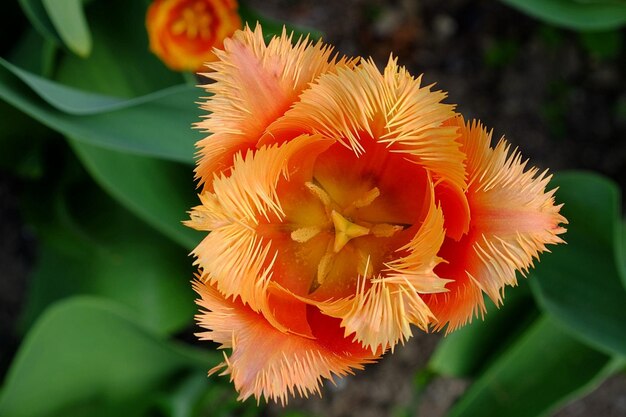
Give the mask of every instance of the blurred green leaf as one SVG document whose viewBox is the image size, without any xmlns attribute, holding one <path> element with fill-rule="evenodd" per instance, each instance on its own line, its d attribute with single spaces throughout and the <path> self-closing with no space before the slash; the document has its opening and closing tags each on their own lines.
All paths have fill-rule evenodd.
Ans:
<svg viewBox="0 0 626 417">
<path fill-rule="evenodd" d="M 187 219 L 186 213 L 195 203 L 195 198 L 192 169 L 187 166 L 151 158 L 138 156 L 105 149 L 75 140 L 70 140 L 71 145 L 88 171 L 99 184 L 126 207 L 153 227 L 190 251 L 201 240 L 201 234 L 183 225 L 182 221 Z"/>
<path fill-rule="evenodd" d="M 54 59 L 57 48 L 53 42 L 44 38 L 32 28 L 24 33 L 17 42 L 13 44 L 9 58 L 10 61 L 21 68 L 35 74 L 45 76 L 50 76 L 52 72 Z"/>
<path fill-rule="evenodd" d="M 43 36 L 47 39 L 56 43 L 61 44 L 61 39 L 54 26 L 41 0 L 18 0 L 24 12 L 33 26 Z"/>
<path fill-rule="evenodd" d="M 454 406 L 447 417 L 503 417 L 529 417 L 546 416 L 570 399 L 594 388 L 611 373 L 616 370 L 617 361 L 612 361 L 610 357 L 582 343 L 569 335 L 547 317 L 543 317 L 536 322 L 520 339 L 486 369 Z"/>
<path fill-rule="evenodd" d="M 110 302 L 91 297 L 78 297 L 53 305 L 38 321 L 24 340 L 10 369 L 0 396 L 0 416 L 9 417 L 92 416 L 121 415 L 128 417 L 148 415 L 147 411 L 154 400 L 154 392 L 178 374 L 187 370 L 205 369 L 220 360 L 218 355 L 201 352 L 168 343 L 144 328 L 135 318 L 133 314 Z"/>
<path fill-rule="evenodd" d="M 589 52 L 593 56 L 600 59 L 613 59 L 620 55 L 623 44 L 623 39 L 621 31 L 617 30 L 610 30 L 612 31 L 589 32 L 582 32 L 579 34 L 582 44 Z"/>
<path fill-rule="evenodd" d="M 574 30 L 607 30 L 621 28 L 626 22 L 626 2 L 611 0 L 586 1 L 566 0 L 500 0 L 503 2 L 529 15 L 542 20 L 548 23 Z"/>
<path fill-rule="evenodd" d="M 244 402 L 237 401 L 237 394 L 226 378 L 213 379 L 211 384 L 207 384 L 207 376 L 205 372 L 190 375 L 186 378 L 176 387 L 164 395 L 159 402 L 159 409 L 163 415 L 170 417 L 252 417 L 262 414 L 263 408 L 258 406 L 253 399 L 249 399 Z"/>
<path fill-rule="evenodd" d="M 0 102 L 0 137 L 0 168 L 9 171 L 18 176 L 32 179 L 40 177 L 43 173 L 41 161 L 42 157 L 42 145 L 46 137 L 50 136 L 50 131 L 45 127 L 33 120 L 23 113 L 10 106 L 6 103 Z"/>
<path fill-rule="evenodd" d="M 114 0 L 92 2 L 86 10 L 93 38 L 93 50 L 89 57 L 85 59 L 72 54 L 65 54 L 59 57 L 55 79 L 65 85 L 109 96 L 128 97 L 141 96 L 184 83 L 181 74 L 169 70 L 149 49 L 149 43 L 145 25 L 146 3 L 138 1 Z M 192 112 L 201 90 L 196 89 L 195 99 L 189 103 L 189 108 Z M 112 22 L 112 16 L 123 16 L 123 18 L 117 18 Z"/>
<path fill-rule="evenodd" d="M 564 203 L 562 213 L 569 221 L 568 231 L 564 236 L 567 244 L 551 248 L 552 253 L 543 256 L 541 262 L 532 273 L 530 283 L 541 307 L 556 320 L 589 344 L 606 352 L 626 355 L 626 290 L 620 277 L 623 264 L 620 198 L 618 187 L 611 181 L 594 173 L 571 172 L 556 175 L 552 184 L 560 188 L 556 195 L 557 202 Z"/>
<path fill-rule="evenodd" d="M 497 355 L 519 336 L 538 315 L 538 311 L 533 301 L 528 285 L 525 281 L 521 281 L 518 287 L 507 287 L 503 305 L 498 310 L 489 299 L 486 300 L 487 310 L 484 320 L 476 319 L 470 324 L 447 335 L 440 341 L 428 364 L 428 368 L 436 374 L 461 378 L 474 376 L 491 363 Z"/>
<path fill-rule="evenodd" d="M 200 112 L 194 102 L 198 100 L 198 89 L 188 86 L 174 87 L 142 98 L 132 99 L 123 104 L 110 97 L 100 97 L 96 95 L 71 89 L 20 70 L 0 58 L 0 98 L 44 124 L 61 133 L 101 147 L 142 155 L 153 156 L 169 160 L 189 163 L 193 162 L 194 144 L 198 137 L 191 131 L 191 124 L 199 119 Z M 83 114 L 70 114 L 67 110 L 81 108 L 81 100 L 84 100 Z M 28 84 L 23 81 L 23 77 L 29 80 Z M 48 100 L 52 101 L 56 104 L 52 106 Z"/>
<path fill-rule="evenodd" d="M 622 279 L 622 284 L 626 290 L 626 222 L 622 222 L 621 233 L 621 238 L 618 242 L 619 248 L 619 254 L 622 256 L 619 256 L 618 268 Z"/>
<path fill-rule="evenodd" d="M 156 332 L 169 333 L 190 326 L 194 309 L 194 296 L 189 284 L 193 271 L 185 251 L 162 237 L 119 206 L 90 182 L 85 185 L 74 185 L 65 190 L 50 190 L 50 198 L 33 186 L 28 216 L 36 227 L 40 243 L 38 264 L 33 275 L 23 315 L 22 327 L 28 327 L 44 309 L 57 300 L 79 294 L 89 294 L 107 297 L 131 308 L 139 321 Z"/>
<path fill-rule="evenodd" d="M 90 54 L 92 45 L 91 36 L 83 10 L 83 0 L 41 0 L 44 8 L 48 14 L 50 21 L 61 39 L 70 50 L 82 57 L 86 57 Z"/>
</svg>

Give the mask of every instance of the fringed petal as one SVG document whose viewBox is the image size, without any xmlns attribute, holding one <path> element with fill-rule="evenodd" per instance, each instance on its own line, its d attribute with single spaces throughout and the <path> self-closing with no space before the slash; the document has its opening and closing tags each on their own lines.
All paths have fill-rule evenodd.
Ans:
<svg viewBox="0 0 626 417">
<path fill-rule="evenodd" d="M 223 349 L 232 349 L 230 356 L 224 355 L 226 361 L 211 370 L 210 374 L 221 371 L 220 375 L 229 375 L 239 393 L 240 401 L 252 396 L 258 399 L 272 400 L 285 404 L 290 396 L 299 395 L 307 398 L 309 394 L 319 394 L 322 379 L 332 380 L 334 376 L 344 376 L 374 361 L 381 353 L 373 354 L 359 345 L 344 339 L 338 340 L 332 335 L 340 332 L 338 322 L 331 322 L 314 311 L 310 311 L 311 321 L 315 329 L 325 326 L 324 337 L 313 339 L 281 332 L 269 324 L 264 317 L 245 306 L 238 300 L 226 299 L 215 287 L 195 280 L 194 289 L 201 297 L 197 302 L 203 310 L 196 316 L 200 326 L 207 330 L 197 335 L 203 340 L 211 340 L 220 344 Z M 335 332 L 330 328 L 336 326 Z"/>
<path fill-rule="evenodd" d="M 326 149 L 333 142 L 317 137 L 311 137 L 303 135 L 281 146 L 263 147 L 255 153 L 250 152 L 244 157 L 240 154 L 235 157 L 231 176 L 222 175 L 214 179 L 214 191 L 201 194 L 202 205 L 194 208 L 186 224 L 194 229 L 211 231 L 192 253 L 197 257 L 196 263 L 203 272 L 203 279 L 215 284 L 219 290 L 228 297 L 240 296 L 243 302 L 250 305 L 256 311 L 260 310 L 266 303 L 265 288 L 271 276 L 277 248 L 272 246 L 271 240 L 261 237 L 256 229 L 261 221 L 268 222 L 274 219 L 280 220 L 284 214 L 276 192 L 277 185 L 280 179 L 288 179 L 312 170 L 312 165 L 308 160 Z"/>
<path fill-rule="evenodd" d="M 494 149 L 490 147 L 491 136 L 478 122 L 466 123 L 459 117 L 450 122 L 461 127 L 462 150 L 467 154 L 468 187 L 467 194 L 471 215 L 470 231 L 459 244 L 448 243 L 440 255 L 450 263 L 452 275 L 446 275 L 439 270 L 440 275 L 458 282 L 457 286 L 448 286 L 451 294 L 432 296 L 428 304 L 438 316 L 441 326 L 448 321 L 450 331 L 471 319 L 472 315 L 484 309 L 482 305 L 482 292 L 486 293 L 497 305 L 501 304 L 505 285 L 516 285 L 516 270 L 525 274 L 542 252 L 547 251 L 546 245 L 563 243 L 559 235 L 566 231 L 561 225 L 568 222 L 559 212 L 561 205 L 555 205 L 554 194 L 555 190 L 545 191 L 551 177 L 535 168 L 528 169 L 519 152 L 510 150 L 510 146 L 502 138 Z M 472 306 L 470 300 L 475 300 L 477 304 Z M 450 304 L 443 309 L 442 304 Z"/>
<path fill-rule="evenodd" d="M 202 74 L 216 82 L 203 86 L 212 96 L 200 106 L 212 114 L 197 124 L 197 128 L 213 134 L 198 142 L 199 159 L 195 174 L 201 183 L 210 189 L 214 174 L 228 170 L 232 165 L 233 156 L 238 152 L 256 147 L 259 138 L 269 124 L 282 115 L 297 100 L 300 93 L 319 75 L 343 66 L 352 67 L 355 61 L 331 57 L 333 48 L 320 42 L 312 44 L 307 37 L 292 44 L 292 35 L 283 30 L 282 36 L 273 38 L 267 45 L 261 28 L 258 24 L 254 31 L 247 27 L 224 41 L 224 50 L 215 50 L 218 61 L 206 65 L 212 72 Z"/>
<path fill-rule="evenodd" d="M 291 136 L 304 132 L 320 134 L 335 139 L 359 155 L 365 152 L 361 137 L 367 136 L 387 146 L 391 152 L 398 152 L 430 171 L 436 180 L 445 179 L 464 189 L 465 175 L 463 163 L 464 155 L 459 149 L 459 143 L 455 140 L 458 136 L 456 127 L 443 125 L 445 121 L 454 116 L 454 106 L 440 103 L 447 95 L 440 91 L 431 91 L 430 86 L 422 87 L 420 79 L 413 78 L 403 67 L 399 67 L 395 59 L 391 58 L 382 75 L 372 61 L 363 61 L 353 70 L 338 68 L 336 73 L 324 74 L 303 93 L 299 102 L 281 118 L 269 127 L 265 136 Z"/>
<path fill-rule="evenodd" d="M 431 207 L 423 223 L 414 238 L 406 245 L 397 251 L 406 255 L 386 264 L 387 270 L 382 274 L 371 279 L 359 277 L 359 285 L 355 296 L 334 301 L 315 303 L 324 314 L 342 319 L 341 324 L 345 329 L 345 336 L 354 334 L 354 340 L 375 351 L 389 347 L 392 349 L 399 342 L 403 342 L 411 336 L 411 325 L 415 325 L 425 330 L 435 317 L 419 295 L 446 291 L 445 284 L 449 281 L 439 278 L 434 272 L 434 268 L 442 260 L 436 256 L 444 238 L 442 211 L 436 207 L 431 197 Z"/>
</svg>

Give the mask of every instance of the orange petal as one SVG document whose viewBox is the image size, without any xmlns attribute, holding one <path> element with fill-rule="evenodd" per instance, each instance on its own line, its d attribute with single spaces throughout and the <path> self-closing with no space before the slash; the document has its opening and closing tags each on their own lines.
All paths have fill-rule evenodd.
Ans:
<svg viewBox="0 0 626 417">
<path fill-rule="evenodd" d="M 216 81 L 203 87 L 212 95 L 201 107 L 212 113 L 196 126 L 213 134 L 198 142 L 200 156 L 196 170 L 197 178 L 209 188 L 214 175 L 231 167 L 234 154 L 255 147 L 261 135 L 269 124 L 282 115 L 298 99 L 298 95 L 320 74 L 333 70 L 337 66 L 352 66 L 351 61 L 331 59 L 332 48 L 321 43 L 311 44 L 308 39 L 300 39 L 293 46 L 292 36 L 283 31 L 282 36 L 274 38 L 266 45 L 261 27 L 257 25 L 254 31 L 247 27 L 242 31 L 236 32 L 232 38 L 224 40 L 224 51 L 215 50 L 219 61 L 207 64 L 212 71 L 204 75 Z"/>
<path fill-rule="evenodd" d="M 441 276 L 456 280 L 456 285 L 448 285 L 450 294 L 432 296 L 427 302 L 440 321 L 440 327 L 449 322 L 449 331 L 471 319 L 472 315 L 483 309 L 482 302 L 483 291 L 497 304 L 501 304 L 504 285 L 516 285 L 516 271 L 527 272 L 541 252 L 547 251 L 546 245 L 562 243 L 562 239 L 558 236 L 566 231 L 560 224 L 568 222 L 559 212 L 561 205 L 555 205 L 554 196 L 555 190 L 545 191 L 550 179 L 546 172 L 540 173 L 537 168 L 526 169 L 526 165 L 518 151 L 510 152 L 510 146 L 502 139 L 494 149 L 490 147 L 491 135 L 477 122 L 465 124 L 461 117 L 454 120 L 461 129 L 462 150 L 467 154 L 468 187 L 467 196 L 471 214 L 470 231 L 459 243 L 446 242 L 440 254 L 450 265 L 441 265 L 437 271 Z"/>
<path fill-rule="evenodd" d="M 300 100 L 288 112 L 269 127 L 265 136 L 292 136 L 298 133 L 315 133 L 335 139 L 359 155 L 365 153 L 362 137 L 372 138 L 388 147 L 390 151 L 399 153 L 430 171 L 436 180 L 443 178 L 464 189 L 465 175 L 463 163 L 464 155 L 459 149 L 457 127 L 444 125 L 445 121 L 454 116 L 453 106 L 440 103 L 447 96 L 441 91 L 431 91 L 429 87 L 421 87 L 421 79 L 415 79 L 403 68 L 398 66 L 395 59 L 391 58 L 382 75 L 372 61 L 363 61 L 354 69 L 337 68 L 337 73 L 322 74 L 301 96 Z"/>
<path fill-rule="evenodd" d="M 470 221 L 470 210 L 464 190 L 456 184 L 449 181 L 441 181 L 435 188 L 435 193 L 437 201 L 441 206 L 444 214 L 444 227 L 446 230 L 446 235 L 451 238 L 458 241 L 465 234 L 469 231 Z"/>
<path fill-rule="evenodd" d="M 406 255 L 386 264 L 388 269 L 382 274 L 370 280 L 362 277 L 359 280 L 360 284 L 355 296 L 334 301 L 315 303 L 324 314 L 342 319 L 341 323 L 346 335 L 355 334 L 353 338 L 374 351 L 388 347 L 392 348 L 399 342 L 403 342 L 412 335 L 410 325 L 416 325 L 425 330 L 434 317 L 419 294 L 443 292 L 448 281 L 439 278 L 434 272 L 434 268 L 442 260 L 436 256 L 444 238 L 442 210 L 436 208 L 431 197 L 431 207 L 425 220 L 412 240 L 397 251 Z"/>
<path fill-rule="evenodd" d="M 323 317 L 313 309 L 309 308 L 309 317 L 316 338 L 312 339 L 281 332 L 269 324 L 262 315 L 258 314 L 237 300 L 227 299 L 214 287 L 195 280 L 194 289 L 202 297 L 197 302 L 203 310 L 197 317 L 199 325 L 208 331 L 198 334 L 202 340 L 211 340 L 220 344 L 222 348 L 231 348 L 232 352 L 230 356 L 225 355 L 225 362 L 211 370 L 210 374 L 223 369 L 220 375 L 229 375 L 239 393 L 239 399 L 243 400 L 251 396 L 277 401 L 285 404 L 290 396 L 297 394 L 306 397 L 311 393 L 320 393 L 322 378 L 332 380 L 334 375 L 341 376 L 352 373 L 353 369 L 362 369 L 363 365 L 376 359 L 381 354 L 373 355 L 359 345 L 341 337 L 341 331 L 335 319 Z"/>
<path fill-rule="evenodd" d="M 238 154 L 235 158 L 231 175 L 216 177 L 213 184 L 214 192 L 206 192 L 201 195 L 202 205 L 194 208 L 191 213 L 191 220 L 185 223 L 193 228 L 212 232 L 192 252 L 197 258 L 196 263 L 203 272 L 203 278 L 210 283 L 215 283 L 220 291 L 228 297 L 240 296 L 243 302 L 250 305 L 257 312 L 266 304 L 266 285 L 271 276 L 277 249 L 271 240 L 259 234 L 256 228 L 260 223 L 282 218 L 284 213 L 276 191 L 279 180 L 300 175 L 309 175 L 316 155 L 325 150 L 333 142 L 317 137 L 311 137 L 303 135 L 281 146 L 263 147 L 254 153 L 250 152 L 245 156 Z"/>
</svg>

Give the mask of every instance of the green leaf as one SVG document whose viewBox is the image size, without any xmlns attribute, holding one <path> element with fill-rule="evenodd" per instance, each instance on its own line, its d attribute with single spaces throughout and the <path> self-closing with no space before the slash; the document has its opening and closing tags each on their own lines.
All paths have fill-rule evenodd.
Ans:
<svg viewBox="0 0 626 417">
<path fill-rule="evenodd" d="M 56 43 L 61 43 L 60 37 L 43 5 L 42 0 L 18 0 L 25 14 L 39 33 L 47 39 Z"/>
<path fill-rule="evenodd" d="M 26 417 L 96 415 L 123 415 L 127 417 L 146 415 L 157 391 L 178 374 L 191 370 L 205 369 L 221 360 L 217 355 L 197 351 L 169 343 L 145 329 L 135 318 L 133 314 L 111 302 L 89 297 L 78 297 L 56 304 L 46 312 L 31 330 L 23 342 L 9 370 L 0 398 L 0 414 L 4 417 Z"/>
<path fill-rule="evenodd" d="M 184 81 L 180 74 L 170 71 L 149 49 L 149 42 L 145 26 L 146 12 L 146 3 L 138 1 L 108 0 L 94 2 L 86 9 L 93 38 L 93 51 L 87 59 L 81 58 L 73 54 L 65 54 L 59 57 L 55 78 L 63 84 L 85 90 L 110 96 L 131 97 L 140 96 L 180 84 Z M 201 90 L 196 90 L 196 100 Z M 192 101 L 189 106 L 195 106 Z"/>
<path fill-rule="evenodd" d="M 618 242 L 618 259 L 620 260 L 618 263 L 618 267 L 622 280 L 622 284 L 626 290 L 626 223 L 622 223 L 621 232 L 621 238 Z"/>
<path fill-rule="evenodd" d="M 565 332 L 556 324 L 546 317 L 538 320 L 520 339 L 486 369 L 450 411 L 447 417 L 502 417 L 527 417 L 546 416 L 570 399 L 594 388 L 611 373 L 615 371 L 616 363 L 608 356 L 582 343 Z"/>
<path fill-rule="evenodd" d="M 263 412 L 263 408 L 259 407 L 252 398 L 242 403 L 237 400 L 236 392 L 228 380 L 223 378 L 208 385 L 206 372 L 192 374 L 161 399 L 160 406 L 162 414 L 171 417 L 201 417 L 205 416 L 218 417 L 250 417 L 257 416 Z"/>
<path fill-rule="evenodd" d="M 50 199 L 35 186 L 30 201 L 30 219 L 36 226 L 40 243 L 38 264 L 34 272 L 24 312 L 22 327 L 28 327 L 44 309 L 57 300 L 79 294 L 90 294 L 109 298 L 129 307 L 144 325 L 160 333 L 170 333 L 189 326 L 194 312 L 194 296 L 188 284 L 193 273 L 186 251 L 161 236 L 119 206 L 90 182 L 80 186 L 74 185 L 66 190 L 50 190 Z"/>
<path fill-rule="evenodd" d="M 600 59 L 613 59 L 619 56 L 622 49 L 623 41 L 623 37 L 621 31 L 617 30 L 610 30 L 612 31 L 590 32 L 582 32 L 578 35 L 582 44 L 589 52 L 593 56 Z"/>
<path fill-rule="evenodd" d="M 199 119 L 200 112 L 195 103 L 198 98 L 198 89 L 188 86 L 175 87 L 140 98 L 129 100 L 123 104 L 110 97 L 98 96 L 59 85 L 18 69 L 0 58 L 0 98 L 44 124 L 61 133 L 78 139 L 90 144 L 120 151 L 161 158 L 169 160 L 189 163 L 193 162 L 194 144 L 198 137 L 191 129 L 191 124 Z M 80 107 L 84 109 L 81 114 L 71 114 L 66 111 Z M 23 81 L 24 77 L 29 80 L 28 84 Z"/>
<path fill-rule="evenodd" d="M 576 335 L 591 345 L 606 352 L 626 355 L 626 291 L 620 276 L 623 265 L 620 194 L 615 183 L 596 174 L 579 172 L 571 172 L 557 175 L 553 184 L 560 187 L 556 195 L 557 202 L 565 203 L 561 213 L 569 220 L 568 232 L 564 236 L 567 244 L 551 248 L 552 253 L 542 257 L 541 262 L 533 272 L 530 283 L 541 307 L 556 320 Z"/>
<path fill-rule="evenodd" d="M 53 26 L 61 39 L 70 50 L 82 57 L 86 57 L 90 54 L 92 45 L 91 36 L 83 10 L 82 0 L 41 0 Z"/>
<path fill-rule="evenodd" d="M 529 15 L 542 20 L 548 23 L 574 30 L 603 30 L 618 29 L 626 23 L 626 3 L 613 0 L 607 0 L 588 2 L 569 0 L 500 0 L 505 3 Z"/>
<path fill-rule="evenodd" d="M 95 180 L 110 194 L 136 215 L 173 240 L 189 250 L 196 246 L 202 236 L 198 233 L 180 223 L 186 219 L 186 212 L 196 203 L 192 170 L 187 166 L 160 160 L 112 151 L 75 140 L 69 141 L 81 161 Z"/>
<path fill-rule="evenodd" d="M 45 139 L 49 136 L 51 132 L 39 123 L 35 122 L 23 113 L 3 102 L 0 102 L 0 125 L 2 128 L 0 131 L 0 169 L 7 170 L 18 176 L 31 179 L 40 177 L 42 174 L 42 145 Z"/>
<path fill-rule="evenodd" d="M 20 37 L 19 41 L 13 44 L 9 58 L 11 62 L 27 71 L 40 75 L 48 76 L 52 73 L 53 65 L 57 47 L 53 42 L 44 38 L 31 27 Z"/>
<path fill-rule="evenodd" d="M 528 325 L 534 321 L 538 313 L 527 283 L 523 280 L 518 288 L 507 287 L 503 305 L 498 310 L 490 300 L 486 298 L 487 310 L 484 320 L 476 319 L 470 324 L 445 336 L 438 345 L 428 364 L 428 368 L 436 374 L 461 378 L 474 376 L 491 363 L 494 358 L 513 341 L 517 340 L 518 335 L 527 329 Z"/>
</svg>

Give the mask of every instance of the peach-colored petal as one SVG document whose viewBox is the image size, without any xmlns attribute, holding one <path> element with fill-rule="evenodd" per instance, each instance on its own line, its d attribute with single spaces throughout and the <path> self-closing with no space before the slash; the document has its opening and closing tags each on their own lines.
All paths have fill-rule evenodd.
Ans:
<svg viewBox="0 0 626 417">
<path fill-rule="evenodd" d="M 185 223 L 193 228 L 212 232 L 192 252 L 197 258 L 196 263 L 203 272 L 207 281 L 215 284 L 220 291 L 228 297 L 239 297 L 257 311 L 266 305 L 265 287 L 272 274 L 272 266 L 276 257 L 276 248 L 269 239 L 263 238 L 256 230 L 261 220 L 280 219 L 284 214 L 276 193 L 277 184 L 281 178 L 290 178 L 312 169 L 309 159 L 324 151 L 333 141 L 304 135 L 280 146 L 263 147 L 255 153 L 249 152 L 245 157 L 240 154 L 236 155 L 230 176 L 221 175 L 214 180 L 214 191 L 201 194 L 202 204 L 191 211 L 191 219 Z"/>
<path fill-rule="evenodd" d="M 270 126 L 265 136 L 293 136 L 300 133 L 314 133 L 335 139 L 359 154 L 365 153 L 361 138 L 366 136 L 386 145 L 390 151 L 399 153 L 430 171 L 436 180 L 444 179 L 464 188 L 465 176 L 463 164 L 464 155 L 459 149 L 459 143 L 455 140 L 458 136 L 456 127 L 443 125 L 445 121 L 454 116 L 453 106 L 440 103 L 446 97 L 445 93 L 421 86 L 421 80 L 413 78 L 404 68 L 397 65 L 396 60 L 391 58 L 382 75 L 373 62 L 363 60 L 355 69 L 337 68 L 336 72 L 321 75 L 309 90 L 304 91 L 299 102 L 281 118 Z"/>
<path fill-rule="evenodd" d="M 198 334 L 202 340 L 211 340 L 220 344 L 222 348 L 232 349 L 230 356 L 225 355 L 225 362 L 210 371 L 210 374 L 222 370 L 221 375 L 229 375 L 239 393 L 239 399 L 243 400 L 249 397 L 270 399 L 286 403 L 289 396 L 298 395 L 306 397 L 312 393 L 319 393 L 322 378 L 332 380 L 334 375 L 343 376 L 376 359 L 380 353 L 374 355 L 359 345 L 337 336 L 340 332 L 338 324 L 327 318 L 322 317 L 314 311 L 310 311 L 310 320 L 319 337 L 313 339 L 282 332 L 270 325 L 265 318 L 240 302 L 227 299 L 214 287 L 195 280 L 194 289 L 201 297 L 197 302 L 203 309 L 197 317 L 198 324 L 208 331 Z M 319 335 L 321 327 L 326 331 Z"/>
<path fill-rule="evenodd" d="M 410 326 L 415 325 L 426 330 L 434 317 L 420 295 L 446 291 L 444 285 L 448 282 L 440 278 L 434 273 L 434 268 L 442 260 L 436 256 L 444 237 L 442 211 L 436 207 L 431 197 L 431 207 L 425 220 L 412 240 L 397 252 L 406 254 L 386 264 L 387 269 L 384 273 L 372 278 L 359 277 L 360 285 L 354 297 L 325 302 L 315 303 L 324 314 L 342 319 L 341 324 L 345 329 L 346 336 L 353 334 L 355 340 L 375 351 L 389 347 L 393 348 L 397 343 L 407 340 L 412 334 Z"/>
<path fill-rule="evenodd" d="M 258 24 L 254 31 L 247 27 L 224 41 L 224 50 L 215 50 L 219 60 L 207 65 L 212 71 L 204 75 L 216 81 L 203 87 L 212 95 L 201 107 L 211 113 L 206 119 L 198 123 L 196 127 L 213 134 L 198 142 L 199 158 L 196 173 L 200 183 L 210 188 L 214 174 L 227 170 L 232 166 L 232 160 L 235 153 L 256 147 L 259 138 L 269 124 L 282 115 L 298 99 L 298 95 L 320 74 L 332 71 L 337 67 L 352 66 L 354 61 L 331 58 L 332 48 L 320 42 L 313 44 L 306 38 L 292 44 L 292 36 L 283 31 L 282 36 L 273 38 L 267 46 L 261 28 Z"/>
<path fill-rule="evenodd" d="M 558 235 L 566 231 L 560 224 L 568 222 L 559 212 L 561 205 L 556 205 L 553 197 L 555 190 L 544 191 L 550 179 L 546 172 L 540 173 L 537 168 L 526 169 L 526 164 L 517 150 L 510 153 L 510 146 L 502 139 L 493 150 L 490 146 L 491 136 L 478 122 L 466 123 L 459 117 L 452 121 L 461 128 L 462 149 L 467 155 L 468 186 L 467 195 L 471 214 L 470 231 L 459 243 L 446 242 L 441 254 L 451 265 L 440 267 L 453 275 L 446 275 L 445 271 L 437 270 L 442 277 L 453 279 L 459 283 L 455 286 L 448 286 L 451 290 L 448 294 L 434 295 L 427 302 L 440 321 L 440 327 L 448 321 L 450 331 L 471 319 L 472 315 L 483 309 L 481 292 L 486 293 L 497 305 L 501 303 L 504 285 L 516 285 L 516 270 L 525 273 L 542 252 L 547 250 L 546 245 L 564 242 Z M 473 305 L 468 300 L 473 300 L 477 303 Z"/>
</svg>

